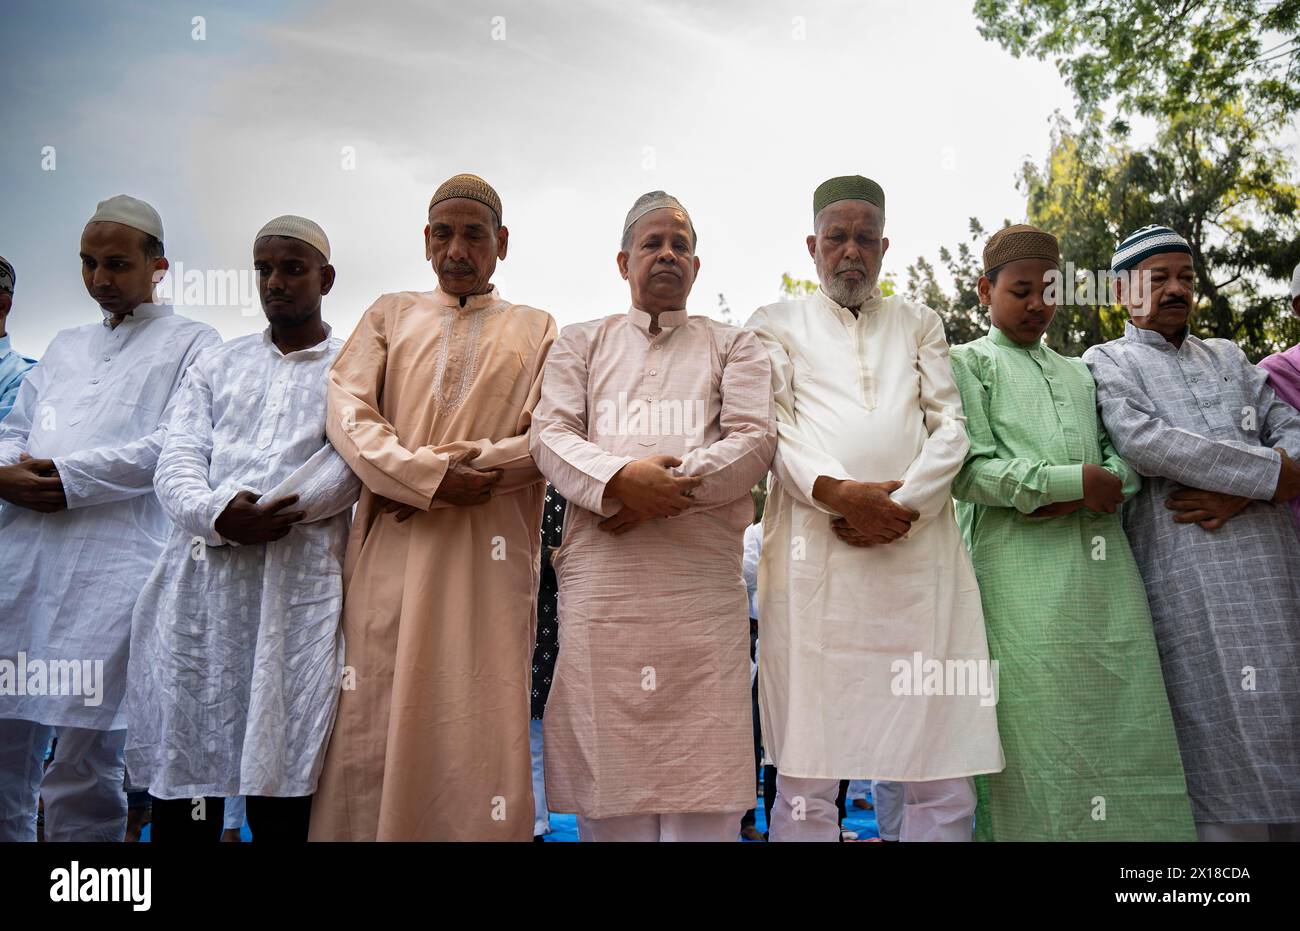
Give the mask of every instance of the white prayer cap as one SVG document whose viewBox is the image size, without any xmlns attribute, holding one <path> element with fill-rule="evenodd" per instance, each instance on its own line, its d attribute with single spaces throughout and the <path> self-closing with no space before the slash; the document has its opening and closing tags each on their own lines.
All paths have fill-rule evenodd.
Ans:
<svg viewBox="0 0 1300 931">
<path fill-rule="evenodd" d="M 121 194 L 100 202 L 95 213 L 87 222 L 105 221 L 118 223 L 136 229 L 154 237 L 161 242 L 164 241 L 162 221 L 157 211 L 149 204 L 132 196 Z"/>
<path fill-rule="evenodd" d="M 1293 300 L 1300 295 L 1300 263 L 1294 268 L 1290 291 L 1290 296 Z"/>
<path fill-rule="evenodd" d="M 330 255 L 330 246 L 325 233 L 319 225 L 312 221 L 303 217 L 292 215 L 284 215 L 267 222 L 256 235 L 255 240 L 268 236 L 278 236 L 296 239 L 315 247 L 328 262 Z"/>
<path fill-rule="evenodd" d="M 698 239 L 688 212 L 676 198 L 665 192 L 660 190 L 645 193 L 636 200 L 626 216 L 623 228 L 623 238 L 626 243 L 632 226 L 642 217 L 655 210 L 667 208 L 677 210 L 686 216 L 688 224 L 691 230 L 693 242 L 692 247 L 698 244 Z"/>
</svg>

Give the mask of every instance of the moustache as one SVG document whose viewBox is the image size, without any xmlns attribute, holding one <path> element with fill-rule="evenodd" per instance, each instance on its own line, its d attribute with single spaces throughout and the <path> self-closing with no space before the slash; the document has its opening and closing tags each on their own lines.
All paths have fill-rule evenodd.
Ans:
<svg viewBox="0 0 1300 931">
<path fill-rule="evenodd" d="M 440 270 L 443 274 L 472 274 L 476 271 L 473 266 L 466 263 L 445 263 Z"/>
</svg>

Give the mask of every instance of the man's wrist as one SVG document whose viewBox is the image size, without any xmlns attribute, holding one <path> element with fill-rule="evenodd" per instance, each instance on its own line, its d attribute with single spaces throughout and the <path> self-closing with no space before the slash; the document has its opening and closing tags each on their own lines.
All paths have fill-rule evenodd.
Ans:
<svg viewBox="0 0 1300 931">
<path fill-rule="evenodd" d="M 837 505 L 844 480 L 822 475 L 814 481 L 813 492 L 814 499 L 838 511 Z"/>
</svg>

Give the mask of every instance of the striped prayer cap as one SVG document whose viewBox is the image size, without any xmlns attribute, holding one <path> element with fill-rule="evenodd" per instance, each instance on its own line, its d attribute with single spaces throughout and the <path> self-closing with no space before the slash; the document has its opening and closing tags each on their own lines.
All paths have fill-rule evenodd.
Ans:
<svg viewBox="0 0 1300 931">
<path fill-rule="evenodd" d="M 1112 271 L 1123 271 L 1134 267 L 1151 256 L 1163 253 L 1183 253 L 1191 255 L 1190 246 L 1184 238 L 1172 229 L 1157 225 L 1148 225 L 1131 234 L 1119 244 L 1113 256 L 1111 265 Z"/>
</svg>

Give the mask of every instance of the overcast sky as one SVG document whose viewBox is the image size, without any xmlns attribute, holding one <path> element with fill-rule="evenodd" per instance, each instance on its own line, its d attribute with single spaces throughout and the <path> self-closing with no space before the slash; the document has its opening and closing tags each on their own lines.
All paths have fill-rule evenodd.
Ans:
<svg viewBox="0 0 1300 931">
<path fill-rule="evenodd" d="M 168 258 L 188 269 L 248 269 L 254 232 L 276 214 L 298 213 L 319 221 L 331 239 L 338 278 L 324 315 L 345 336 L 377 295 L 436 285 L 420 240 L 429 196 L 440 181 L 462 170 L 483 175 L 501 194 L 511 251 L 494 278 L 504 297 L 548 310 L 561 325 L 626 310 L 629 294 L 614 265 L 622 218 L 639 193 L 663 188 L 683 200 L 699 233 L 702 268 L 690 301 L 692 312 L 716 314 L 721 292 L 740 323 L 759 305 L 778 299 L 781 273 L 814 276 L 805 247 L 814 186 L 833 174 L 865 174 L 883 183 L 888 202 L 886 270 L 902 281 L 907 264 L 964 238 L 970 215 L 993 224 L 1024 219 L 1024 201 L 1013 184 L 1021 162 L 1046 156 L 1052 111 L 1072 112 L 1073 99 L 1050 63 L 1017 60 L 977 35 L 971 0 L 616 2 L 612 0 L 401 0 L 217 3 L 134 0 L 9 0 L 5 5 L 4 132 L 0 136 L 4 213 L 0 250 L 17 268 L 18 286 L 8 327 L 18 350 L 38 357 L 58 329 L 100 319 L 79 275 L 78 234 L 99 199 L 125 192 L 153 202 L 164 218 Z M 261 329 L 260 310 L 228 306 L 184 308 L 229 338 Z M 204 16 L 205 39 L 193 39 L 195 16 Z M 54 147 L 55 170 L 43 170 L 45 147 Z"/>
</svg>

